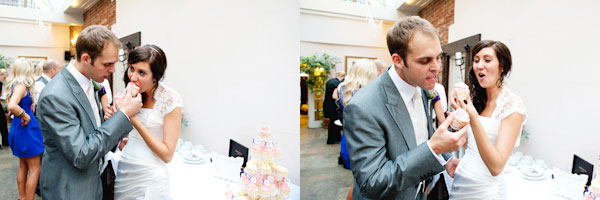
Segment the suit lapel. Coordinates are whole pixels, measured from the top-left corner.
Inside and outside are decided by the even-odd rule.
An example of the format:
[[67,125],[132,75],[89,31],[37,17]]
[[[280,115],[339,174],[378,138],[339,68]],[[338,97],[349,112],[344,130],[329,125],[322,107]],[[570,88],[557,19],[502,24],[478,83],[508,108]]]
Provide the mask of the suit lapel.
[[93,111],[85,93],[73,75],[67,70],[63,70],[61,73],[65,78],[64,80],[69,87],[75,97],[81,106],[83,107],[92,123],[94,127],[97,127],[94,116]]
[[410,149],[416,148],[416,139],[413,128],[411,119],[405,104],[398,90],[394,84],[388,72],[382,75],[382,82],[384,94],[387,98],[386,106],[395,123],[402,133],[404,139]]

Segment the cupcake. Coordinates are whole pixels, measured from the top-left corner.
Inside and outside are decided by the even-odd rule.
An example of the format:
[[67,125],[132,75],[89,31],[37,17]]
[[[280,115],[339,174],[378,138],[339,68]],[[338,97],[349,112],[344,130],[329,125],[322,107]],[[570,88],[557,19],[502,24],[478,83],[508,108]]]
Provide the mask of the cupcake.
[[274,154],[274,158],[278,158],[281,154],[281,148],[278,146],[274,146],[276,147],[273,147]]
[[262,185],[261,188],[261,193],[263,188],[265,191],[266,192],[264,197],[268,197],[273,196],[273,195],[275,191],[275,185],[270,182],[265,180]]
[[254,176],[258,173],[258,168],[255,161],[254,160],[253,158],[252,160],[247,162],[246,165],[245,169],[244,171],[249,174],[249,175]]
[[256,199],[259,193],[259,190],[257,186],[255,185],[257,184],[248,184],[250,185],[246,185],[248,196],[251,199]]
[[466,84],[462,82],[457,82],[459,83],[454,84],[453,89],[454,90],[456,94],[456,98],[460,100],[466,100],[469,94],[470,93],[469,88]]
[[264,155],[262,155],[262,150],[263,152],[262,146],[258,145],[256,145],[251,148],[251,153],[253,158],[260,158]]
[[279,185],[279,194],[282,195],[283,195],[287,197],[289,195],[290,191],[290,189],[288,185],[285,181],[282,181]]
[[259,165],[259,169],[262,175],[271,175],[272,171],[270,165],[269,165],[266,163],[260,163]]
[[268,140],[270,138],[271,134],[270,129],[269,131],[268,127],[264,126],[261,129],[261,130],[259,134],[261,138],[261,139]]
[[265,160],[272,160],[274,157],[275,152],[274,151],[273,147],[265,146],[263,149],[263,156]]
[[454,119],[451,124],[450,123],[449,129],[451,132],[455,132],[461,129],[465,126],[470,122],[470,118],[468,114],[464,109],[460,108],[455,111],[454,112]]

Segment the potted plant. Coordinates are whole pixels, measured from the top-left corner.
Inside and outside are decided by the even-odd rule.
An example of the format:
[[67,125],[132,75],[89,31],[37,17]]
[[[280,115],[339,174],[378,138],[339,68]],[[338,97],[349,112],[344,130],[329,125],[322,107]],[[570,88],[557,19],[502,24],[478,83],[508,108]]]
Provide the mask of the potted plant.
[[323,99],[323,94],[325,87],[325,83],[329,74],[331,69],[339,62],[339,58],[331,56],[325,53],[321,54],[323,55],[303,56],[300,57],[300,71],[308,75],[308,77],[306,81],[306,85],[315,98],[315,120],[319,120],[323,119],[324,114],[323,113],[322,103]]

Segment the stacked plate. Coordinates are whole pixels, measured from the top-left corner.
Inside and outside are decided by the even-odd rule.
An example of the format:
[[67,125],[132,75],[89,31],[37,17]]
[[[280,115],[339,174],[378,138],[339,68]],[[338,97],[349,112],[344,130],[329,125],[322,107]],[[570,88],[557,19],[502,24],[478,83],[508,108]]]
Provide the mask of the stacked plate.
[[182,159],[185,163],[194,164],[200,164],[204,163],[209,160],[207,156],[201,152],[193,150],[192,151],[188,151],[184,153],[181,153]]
[[546,178],[545,174],[545,169],[540,166],[536,165],[530,165],[526,166],[521,166],[520,169],[522,173],[522,177],[528,180],[535,180],[533,181],[543,180]]

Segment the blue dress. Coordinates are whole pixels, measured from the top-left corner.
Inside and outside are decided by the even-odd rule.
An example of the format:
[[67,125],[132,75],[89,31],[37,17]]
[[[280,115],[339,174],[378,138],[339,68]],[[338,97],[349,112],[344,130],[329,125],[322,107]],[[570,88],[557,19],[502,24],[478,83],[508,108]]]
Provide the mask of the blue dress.
[[32,110],[32,106],[33,102],[29,91],[27,91],[27,95],[20,100],[19,105],[30,117],[31,119],[26,126],[21,126],[22,119],[15,116],[12,121],[11,124],[8,137],[10,146],[14,155],[18,157],[32,157],[40,154],[44,151],[43,138],[38,122],[33,114]]
[[[345,167],[352,170],[349,158],[349,153],[347,147],[347,141],[346,141],[344,132],[342,132],[342,138],[340,144],[340,156],[342,157],[344,164]],[[343,99],[343,90],[340,86],[338,90],[339,92],[339,104],[341,108],[342,112],[344,110]]]

